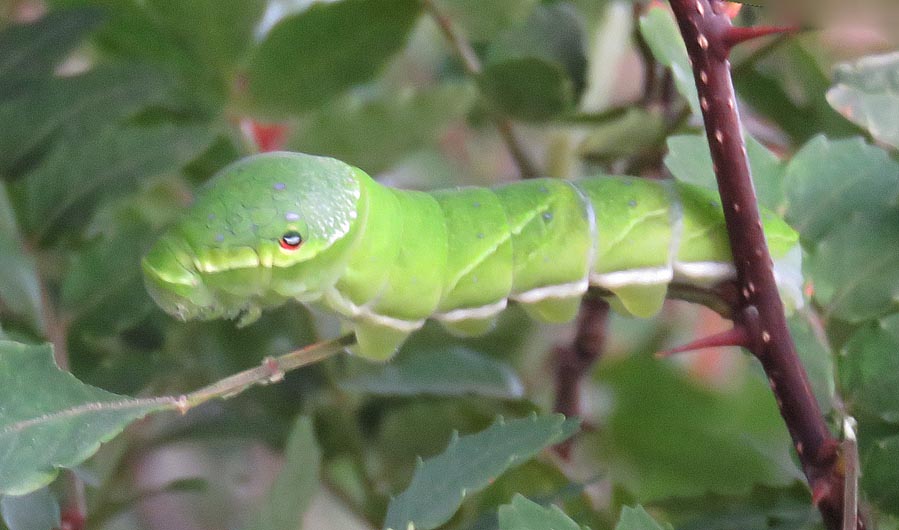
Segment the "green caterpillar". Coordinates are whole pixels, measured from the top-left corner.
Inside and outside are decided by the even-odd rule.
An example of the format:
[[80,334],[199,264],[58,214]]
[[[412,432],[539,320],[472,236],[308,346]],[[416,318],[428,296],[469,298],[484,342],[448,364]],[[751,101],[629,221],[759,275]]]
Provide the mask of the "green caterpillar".
[[[362,171],[335,159],[283,152],[252,156],[223,169],[200,193],[183,220],[164,234],[142,261],[148,291],[163,309],[181,319],[235,318],[241,326],[257,319],[263,308],[277,306],[290,299],[319,303],[348,320],[357,336],[356,354],[371,360],[388,360],[410,334],[432,317],[456,333],[475,334],[487,331],[510,299],[522,304],[534,317],[555,323],[572,319],[589,284],[607,289],[625,312],[646,317],[658,311],[672,280],[706,287],[734,276],[721,207],[713,193],[681,183],[609,176],[579,180],[537,179],[490,188],[463,188],[425,192],[393,189],[379,184]],[[798,235],[778,217],[764,213],[764,227],[773,258],[796,267]]]

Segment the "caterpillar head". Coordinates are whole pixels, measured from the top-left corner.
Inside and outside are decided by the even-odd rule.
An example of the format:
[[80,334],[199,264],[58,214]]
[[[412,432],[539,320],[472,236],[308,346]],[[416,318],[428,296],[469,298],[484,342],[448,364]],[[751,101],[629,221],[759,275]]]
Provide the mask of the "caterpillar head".
[[237,318],[242,325],[255,321],[263,308],[280,304],[288,298],[310,301],[319,298],[338,278],[355,230],[361,192],[360,179],[362,172],[338,160],[295,153],[277,152],[249,157],[226,167],[208,182],[182,220],[163,235],[144,258],[142,264],[147,288],[154,300],[167,312],[181,319]]

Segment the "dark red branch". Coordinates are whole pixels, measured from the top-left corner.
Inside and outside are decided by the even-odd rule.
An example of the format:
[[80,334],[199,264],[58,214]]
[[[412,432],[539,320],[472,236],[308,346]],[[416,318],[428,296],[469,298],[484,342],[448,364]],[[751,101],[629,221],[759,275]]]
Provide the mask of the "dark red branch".
[[[577,319],[577,326],[575,336],[570,344],[557,347],[554,351],[556,396],[554,410],[568,417],[580,416],[580,390],[582,381],[587,377],[596,361],[601,357],[606,341],[609,304],[596,293],[591,291],[582,299]],[[555,447],[562,458],[568,458],[573,440],[569,439]]]
[[[831,434],[809,385],[806,373],[798,357],[788,329],[773,273],[773,263],[765,240],[750,172],[730,73],[728,36],[733,27],[719,0],[669,0],[690,56],[722,203],[735,264],[740,295],[734,314],[735,324],[749,330],[749,350],[762,364],[825,523],[830,530],[842,528],[844,478],[839,453],[839,443]],[[858,517],[858,528],[864,528],[864,522]]]

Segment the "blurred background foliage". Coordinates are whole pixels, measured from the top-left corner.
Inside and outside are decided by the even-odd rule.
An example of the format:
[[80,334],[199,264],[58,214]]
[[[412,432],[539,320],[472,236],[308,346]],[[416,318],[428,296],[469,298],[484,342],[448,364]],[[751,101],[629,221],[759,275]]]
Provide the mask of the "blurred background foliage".
[[[292,303],[239,331],[230,322],[178,323],[156,309],[141,285],[139,259],[157,234],[188,205],[196,188],[227,163],[258,150],[281,148],[334,156],[361,167],[387,184],[424,189],[471,184],[486,185],[518,178],[522,162],[511,156],[501,128],[508,125],[541,174],[565,179],[607,171],[714,184],[683,46],[664,3],[595,0],[337,0],[6,0],[0,4],[0,337],[0,357],[12,358],[14,345],[52,342],[57,363],[87,384],[130,396],[179,395],[281,353],[340,333],[335,320]],[[26,496],[3,496],[0,512],[10,530],[51,528],[64,522],[94,529],[299,528],[379,528],[413,478],[417,457],[456,455],[462,481],[478,482],[449,521],[419,528],[483,529],[568,528],[662,528],[652,518],[678,528],[821,528],[769,389],[756,364],[736,350],[710,351],[659,362],[652,352],[727,326],[704,308],[671,301],[655,319],[642,321],[613,316],[608,350],[582,391],[583,420],[570,461],[515,449],[520,465],[499,476],[481,477],[464,462],[495,447],[487,435],[512,442],[517,423],[493,424],[496,417],[521,418],[553,409],[553,346],[570,341],[571,327],[534,324],[513,306],[490,335],[463,341],[429,325],[388,366],[372,366],[344,356],[288,374],[283,381],[180,415],[163,413],[134,424],[72,472]],[[756,2],[734,11],[739,24],[796,23],[816,28],[797,37],[769,39],[737,49],[731,61],[761,203],[786,217],[800,231],[805,252],[806,306],[790,322],[816,394],[836,433],[846,413],[859,419],[862,499],[876,526],[899,528],[899,159],[899,5],[889,0],[852,2]],[[2,399],[30,403],[62,395],[46,373],[3,364],[2,377],[24,389]],[[403,508],[431,514],[446,497],[410,487]],[[440,19],[471,45],[481,69],[473,73],[441,30]],[[549,430],[536,449],[573,434],[572,424],[555,425],[544,414],[532,420]],[[429,462],[417,486],[440,486],[439,463]],[[479,435],[444,452],[454,430]]]

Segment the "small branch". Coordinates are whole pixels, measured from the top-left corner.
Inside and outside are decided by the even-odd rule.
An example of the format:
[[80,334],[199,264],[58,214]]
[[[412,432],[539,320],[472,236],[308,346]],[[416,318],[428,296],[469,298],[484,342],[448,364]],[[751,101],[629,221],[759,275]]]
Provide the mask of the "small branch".
[[646,8],[639,3],[633,3],[633,11],[634,27],[633,32],[636,49],[642,59],[641,64],[643,67],[644,76],[641,96],[642,106],[647,106],[654,98],[658,77],[659,65],[652,52],[642,33],[639,29],[639,20]]
[[[722,317],[728,319],[733,319],[733,305],[732,301],[736,299],[736,291],[731,292],[733,287],[730,282],[725,282],[713,288],[703,288],[684,283],[676,282],[669,284],[666,298],[681,300],[692,303],[702,305],[717,313]],[[615,294],[610,291],[597,287],[591,287],[591,291],[595,291],[599,296],[612,298]]]
[[243,371],[223,379],[203,388],[173,399],[173,407],[184,413],[202,403],[217,398],[226,398],[231,397],[257,384],[266,384],[279,381],[283,378],[285,373],[306,365],[313,364],[343,351],[349,346],[355,344],[355,338],[352,333],[332,340],[316,343],[301,349],[296,350],[278,357],[266,357],[260,366]]
[[[580,385],[595,363],[603,353],[607,331],[608,316],[610,308],[608,303],[602,299],[598,292],[590,291],[582,299],[577,320],[575,336],[570,344],[558,347],[554,349],[556,394],[554,411],[562,413],[567,417],[580,416],[581,412],[580,401]],[[573,440],[569,439],[555,447],[557,451],[564,459],[569,456]]]
[[[156,410],[176,410],[184,414],[193,408],[213,399],[226,399],[237,395],[255,385],[262,385],[280,381],[286,373],[301,367],[316,363],[344,351],[356,342],[354,334],[349,334],[327,341],[319,342],[277,357],[266,357],[259,366],[235,374],[192,392],[178,396],[164,396],[145,398],[132,398],[113,403],[106,410],[121,410],[156,406]],[[53,416],[71,416],[96,409],[97,403],[86,403],[54,413]],[[47,415],[20,421],[8,427],[8,431],[17,431],[41,421],[47,421]]]
[[[749,332],[749,350],[761,362],[797,451],[800,461],[825,524],[831,530],[842,529],[843,511],[844,472],[840,464],[839,444],[830,432],[809,385],[807,376],[795,350],[774,279],[772,262],[764,235],[742,134],[730,72],[728,36],[732,25],[719,0],[669,0],[690,56],[722,203],[736,270],[740,295],[734,307],[734,322]],[[858,518],[858,528],[864,528],[864,521]]]
[[[438,25],[450,45],[459,56],[467,73],[472,77],[477,78],[482,73],[483,68],[477,55],[470,43],[454,26],[452,21],[440,10],[432,0],[423,0],[425,7]],[[531,159],[515,132],[511,120],[492,111],[490,116],[516,164],[522,178],[533,178],[539,176],[540,172],[536,165]]]
[[[54,302],[50,294],[46,279],[36,270],[39,293],[40,319],[45,337],[53,346],[54,361],[61,370],[70,372],[70,361],[67,346],[69,322],[56,311]],[[66,506],[63,510],[62,521],[62,530],[82,530],[87,514],[87,504],[85,486],[81,478],[70,470],[63,475]],[[37,246],[23,239],[21,243],[23,252],[30,258],[31,262],[35,264],[39,263],[37,252]]]
[[480,75],[482,71],[482,66],[473,48],[464,36],[457,32],[450,18],[440,11],[440,10],[432,0],[423,0],[424,5],[440,28],[444,36],[459,56],[467,73],[474,77]]
[[[45,337],[53,346],[54,361],[61,370],[70,372],[70,361],[67,346],[69,322],[56,311],[54,301],[50,294],[46,279],[40,272],[36,271],[39,294],[41,329]],[[85,486],[81,478],[70,470],[62,478],[65,500],[62,516],[62,530],[81,530],[84,526],[84,522],[87,516],[87,506]],[[39,263],[37,246],[26,240],[22,239],[20,243],[22,250],[34,264]]]

